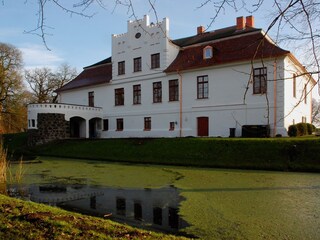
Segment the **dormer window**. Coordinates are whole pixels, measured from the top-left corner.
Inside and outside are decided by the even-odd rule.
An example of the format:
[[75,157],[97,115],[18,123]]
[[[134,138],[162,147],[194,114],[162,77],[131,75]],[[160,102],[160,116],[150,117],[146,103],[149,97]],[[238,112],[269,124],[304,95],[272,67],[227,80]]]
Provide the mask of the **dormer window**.
[[213,56],[213,51],[211,50],[213,50],[211,46],[206,46],[203,50],[203,58],[206,59],[211,59]]

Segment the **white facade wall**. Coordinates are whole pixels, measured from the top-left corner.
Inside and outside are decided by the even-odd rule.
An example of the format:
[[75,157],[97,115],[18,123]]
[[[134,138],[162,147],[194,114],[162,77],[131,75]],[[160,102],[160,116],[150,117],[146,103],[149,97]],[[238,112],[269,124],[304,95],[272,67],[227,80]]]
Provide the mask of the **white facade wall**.
[[[61,92],[59,98],[61,103],[83,105],[88,105],[88,92],[94,92],[94,106],[102,108],[102,119],[108,119],[108,129],[99,130],[98,136],[104,138],[145,137],[173,137],[198,136],[198,118],[203,117],[209,118],[208,136],[216,136],[229,137],[231,128],[235,128],[235,136],[241,136],[242,125],[269,125],[271,130],[271,136],[278,134],[286,137],[287,133],[286,128],[294,122],[300,122],[303,115],[309,123],[311,114],[311,93],[308,97],[307,102],[294,107],[301,98],[307,78],[302,76],[297,78],[296,98],[292,96],[292,74],[301,71],[288,57],[281,57],[277,59],[264,59],[253,63],[249,61],[215,66],[187,71],[167,74],[163,72],[177,56],[180,49],[169,41],[169,20],[165,18],[156,24],[149,23],[149,17],[145,16],[142,20],[128,22],[128,32],[112,36],[112,80],[108,83]],[[267,67],[267,94],[253,94],[253,86],[252,69]],[[197,76],[208,76],[209,86],[209,96],[205,99],[197,99]],[[169,101],[169,80],[179,80],[179,101]],[[162,82],[162,103],[153,103],[153,82]],[[133,85],[141,84],[141,104],[133,104]],[[124,105],[115,106],[115,89],[124,88]],[[160,68],[151,69],[151,54],[160,53]],[[133,60],[141,56],[141,71],[134,72]],[[144,130],[144,117],[151,117],[151,130]],[[118,65],[120,61],[125,61],[125,74],[118,75]],[[117,132],[116,123],[119,118],[123,119],[123,130]],[[174,123],[174,129],[170,129],[170,123]],[[307,92],[311,87],[311,81],[307,87]]]
[[[274,60],[254,63],[254,67],[267,67],[268,85],[268,102],[265,94],[253,94],[251,74],[251,62],[245,62],[235,65],[227,65],[176,74],[167,75],[163,73],[114,81],[108,84],[92,88],[84,88],[77,91],[63,92],[61,98],[63,102],[74,103],[80,101],[84,103],[88,101],[88,91],[94,91],[95,99],[95,106],[103,107],[103,119],[109,119],[109,130],[101,132],[101,137],[109,138],[128,137],[164,137],[197,136],[197,117],[209,117],[209,136],[217,136],[228,137],[230,133],[230,128],[236,128],[236,136],[241,136],[241,125],[265,125],[270,124],[272,134],[278,134],[287,135],[283,119],[284,94],[283,93],[284,81],[274,81],[274,79],[283,79],[283,59]],[[182,104],[180,117],[180,101],[169,102],[169,80],[178,79],[180,84],[182,80]],[[197,99],[197,76],[208,75],[209,81],[209,99]],[[153,103],[153,82],[162,82],[162,103]],[[115,92],[116,88],[124,88],[125,97],[123,106],[115,106]],[[136,83],[141,85],[141,104],[133,105],[133,87]],[[151,131],[144,131],[144,117],[151,117],[152,124]],[[116,131],[116,118],[122,118],[124,122],[124,131]],[[175,127],[174,131],[169,130],[170,122],[175,122]],[[245,91],[249,80],[249,87],[244,102]],[[276,94],[276,105],[274,100]]]
[[[165,17],[162,21],[155,24],[149,22],[149,16],[145,15],[143,19],[135,21],[128,21],[128,29],[127,33],[119,34],[112,34],[112,62],[113,66],[112,71],[113,81],[131,78],[132,77],[142,77],[146,75],[158,74],[168,67],[177,55],[179,51],[179,48],[171,43],[169,39],[169,19]],[[160,68],[151,69],[151,55],[160,53]],[[141,65],[142,71],[138,72],[134,72],[133,59],[141,57],[142,64]],[[120,62],[125,60],[125,74],[118,75],[118,62]],[[137,34],[141,35],[137,39]]]
[[105,106],[105,102],[111,99],[113,97],[111,96],[107,96],[106,94],[107,84],[102,84],[100,85],[87,87],[79,88],[75,90],[64,91],[63,93],[59,94],[59,102],[69,104],[84,105],[88,105],[88,93],[90,92],[94,92],[94,106],[97,107],[101,107]]
[[[290,125],[302,122],[303,121],[302,117],[305,117],[306,122],[311,123],[311,117],[312,93],[310,90],[312,87],[312,82],[308,75],[305,75],[303,71],[295,64],[292,61],[288,56],[285,60],[285,70],[286,68],[284,82],[285,87],[284,92],[285,100],[284,113],[285,119],[284,119],[286,129]],[[293,91],[293,76],[295,73],[296,77],[296,86],[295,97]],[[306,84],[307,86],[306,93],[307,91],[306,103],[305,100],[305,91],[304,91]]]
[[[209,117],[209,136],[229,136],[229,128],[236,128],[236,135],[240,137],[242,125],[265,125],[270,124],[272,129],[275,114],[274,107],[279,111],[281,104],[274,106],[274,95],[273,74],[274,68],[273,61],[266,61],[262,63],[256,62],[253,67],[259,67],[266,66],[268,79],[268,92],[269,108],[265,94],[253,94],[251,74],[251,62],[245,62],[241,64],[219,66],[208,69],[202,69],[182,74],[183,80],[183,108],[184,120],[183,125],[187,125],[187,129],[192,129],[188,135],[197,136],[197,117]],[[197,76],[208,75],[209,81],[209,95],[208,99],[197,99]],[[248,81],[250,81],[248,90],[245,94]],[[278,126],[283,128],[283,124],[278,124]],[[282,89],[277,89],[278,93]],[[267,118],[269,111],[269,120]]]
[[[166,76],[162,73],[155,78],[148,78],[140,80],[138,79],[133,79],[130,81],[113,82],[106,91],[106,95],[114,96],[111,102],[107,102],[104,108],[104,118],[109,119],[109,131],[102,133],[102,137],[173,137],[178,136],[177,129],[174,131],[169,131],[169,122],[177,122],[179,119],[178,110],[179,102],[169,102],[168,90],[169,86],[166,80]],[[162,103],[153,103],[153,82],[158,82],[162,81]],[[124,88],[124,106],[115,106],[114,90],[118,88]],[[141,84],[141,104],[133,104],[133,85]],[[151,117],[152,131],[144,131],[144,117]],[[124,122],[124,131],[116,131],[116,118],[123,118]]]

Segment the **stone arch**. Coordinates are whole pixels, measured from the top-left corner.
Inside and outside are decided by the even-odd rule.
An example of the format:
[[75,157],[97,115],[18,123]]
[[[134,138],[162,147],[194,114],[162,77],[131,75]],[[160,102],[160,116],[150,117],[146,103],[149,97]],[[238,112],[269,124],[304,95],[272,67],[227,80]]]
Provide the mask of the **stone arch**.
[[101,126],[102,118],[94,117],[96,118],[91,118],[89,121],[89,138],[98,138],[99,136],[99,131],[101,131]]
[[70,118],[70,137],[73,138],[85,138],[86,136],[86,121],[84,118],[77,116]]

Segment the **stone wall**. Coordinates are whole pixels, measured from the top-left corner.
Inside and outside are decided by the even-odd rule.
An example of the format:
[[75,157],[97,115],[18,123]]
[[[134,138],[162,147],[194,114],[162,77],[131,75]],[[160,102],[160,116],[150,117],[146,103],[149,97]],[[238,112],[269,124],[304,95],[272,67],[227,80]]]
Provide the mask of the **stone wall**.
[[70,135],[69,122],[65,120],[65,116],[64,114],[52,113],[39,113],[37,117],[38,120],[37,125],[37,129],[30,129],[28,132],[28,141],[29,145],[34,145],[43,144],[51,141],[68,138]]

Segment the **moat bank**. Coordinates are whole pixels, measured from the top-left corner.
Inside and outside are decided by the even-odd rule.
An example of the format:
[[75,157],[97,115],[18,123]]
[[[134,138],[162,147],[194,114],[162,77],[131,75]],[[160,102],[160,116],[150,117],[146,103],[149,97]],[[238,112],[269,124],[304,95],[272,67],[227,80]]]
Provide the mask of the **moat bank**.
[[[103,214],[107,214],[113,220],[127,218],[128,223],[147,223],[158,228],[169,227],[189,236],[195,236],[201,239],[317,239],[320,234],[319,226],[320,222],[320,175],[316,173],[285,172],[219,169],[140,164],[128,164],[110,163],[102,161],[38,157],[39,163],[24,165],[23,183],[20,190],[36,201],[54,203],[61,201],[68,205],[95,213],[101,210]],[[17,168],[18,164],[14,164],[11,168]]]
[[36,156],[49,156],[110,161],[122,162],[143,163],[188,166],[222,168],[254,169],[267,170],[294,171],[303,171],[320,172],[320,138],[315,137],[299,138],[266,138],[262,139],[242,138],[185,138],[133,139],[101,139],[97,140],[91,139],[64,140],[31,148],[27,148],[27,139],[26,134],[16,134],[14,135],[4,135],[4,141],[8,147],[10,152],[18,158],[22,153],[25,157]]

